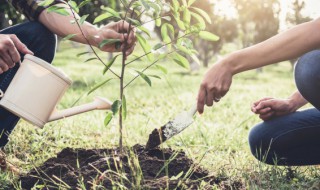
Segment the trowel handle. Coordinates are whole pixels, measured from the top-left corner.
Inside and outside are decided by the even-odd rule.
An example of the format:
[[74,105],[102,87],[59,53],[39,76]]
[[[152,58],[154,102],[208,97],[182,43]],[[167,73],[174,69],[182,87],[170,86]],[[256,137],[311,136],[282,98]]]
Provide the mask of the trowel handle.
[[196,103],[190,108],[189,112],[188,110],[189,115],[193,116],[197,111],[197,103]]

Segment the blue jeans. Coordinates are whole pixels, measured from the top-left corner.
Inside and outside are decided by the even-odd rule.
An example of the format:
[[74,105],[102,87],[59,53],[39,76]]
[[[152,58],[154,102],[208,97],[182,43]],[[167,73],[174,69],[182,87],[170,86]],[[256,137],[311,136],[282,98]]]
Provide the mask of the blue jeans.
[[315,108],[308,109],[272,119],[261,123],[257,125],[250,131],[249,138],[249,142],[252,154],[259,160],[268,164],[277,165],[292,165],[296,166],[320,164],[320,83],[320,50],[314,50],[302,56],[296,64],[294,74],[297,88],[304,98],[308,100]]
[[[56,36],[52,33],[44,26],[38,22],[28,22],[21,24],[10,27],[0,31],[0,34],[15,34],[20,40],[23,43],[33,52],[35,56],[40,58],[50,63],[51,63],[53,59],[55,54],[56,44]],[[20,118],[4,109],[5,108],[0,107],[0,148],[7,144],[9,135],[16,125]],[[12,68],[0,75],[0,89],[5,92],[18,69],[20,65],[16,64],[15,68]],[[21,53],[21,59],[23,60],[23,56]]]

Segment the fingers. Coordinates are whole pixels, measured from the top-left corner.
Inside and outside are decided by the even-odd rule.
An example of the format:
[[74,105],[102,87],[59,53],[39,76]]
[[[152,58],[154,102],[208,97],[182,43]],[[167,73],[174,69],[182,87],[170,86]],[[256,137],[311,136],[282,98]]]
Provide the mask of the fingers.
[[274,99],[270,97],[266,97],[264,98],[263,98],[253,103],[254,106],[256,106],[261,102],[267,100]]
[[[27,48],[27,46],[20,41],[17,37],[16,35],[10,35],[10,37],[15,46],[18,51],[24,54],[29,54],[33,55],[33,52]],[[12,57],[15,62],[18,62],[20,60],[20,56],[18,52],[17,51],[13,52],[10,52],[14,54],[13,56],[15,57]],[[16,57],[19,56],[19,59]]]
[[0,74],[2,74],[2,73],[7,71],[9,68],[9,67],[5,61],[1,58],[0,59]]
[[205,101],[207,106],[212,106],[213,105],[214,97],[215,99],[214,92],[215,91],[211,91],[211,92],[206,93]]
[[200,114],[202,114],[204,110],[205,98],[206,94],[206,90],[204,85],[201,85],[200,88],[198,95],[197,102],[197,109]]
[[272,111],[265,114],[262,114],[258,117],[261,117],[259,118],[265,121],[270,119],[274,117],[275,113],[276,112]]

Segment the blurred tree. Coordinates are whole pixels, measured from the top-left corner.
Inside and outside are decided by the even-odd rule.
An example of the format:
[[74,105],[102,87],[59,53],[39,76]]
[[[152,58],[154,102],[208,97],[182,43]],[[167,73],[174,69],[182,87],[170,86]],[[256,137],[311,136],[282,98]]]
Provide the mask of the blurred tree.
[[247,47],[265,40],[277,34],[279,29],[279,19],[280,5],[278,0],[259,0],[261,1],[253,0],[233,0],[235,4],[239,16],[238,20],[241,28],[241,34],[242,32],[241,38],[243,47]]
[[[302,14],[302,11],[305,7],[305,1],[303,0],[294,0],[289,8],[291,9],[286,16],[286,19],[289,24],[293,25],[297,25],[312,20],[311,18]],[[296,57],[295,59],[291,59],[290,62],[293,68],[295,63],[297,59]]]
[[[197,69],[199,66],[196,60],[197,59],[202,63],[204,67],[208,67],[210,61],[215,55],[219,53],[223,46],[226,42],[230,42],[236,38],[238,34],[237,21],[218,14],[214,12],[214,3],[212,3],[208,0],[202,0],[200,1],[195,1],[192,5],[192,7],[199,8],[206,12],[211,20],[211,24],[206,20],[202,20],[206,25],[205,30],[215,34],[220,37],[219,41],[214,42],[210,41],[203,40],[197,37],[192,37],[191,41],[198,52],[197,58],[192,57],[188,57],[188,59],[191,64],[191,69]],[[166,21],[178,28],[174,22],[173,23],[174,19],[170,13],[165,13],[161,16],[170,16],[172,21]],[[160,28],[155,26],[155,31],[161,39],[161,33]],[[191,21],[196,21],[197,18],[193,15],[191,15]],[[182,4],[181,0],[177,1]],[[166,0],[171,1],[172,0]]]
[[6,27],[20,23],[24,21],[25,19],[25,17],[21,14],[16,11],[11,5],[7,3],[8,2],[3,0],[1,1],[0,2],[0,30]]
[[[256,44],[265,40],[277,34],[279,29],[279,22],[280,4],[278,0],[259,0],[261,1],[253,0],[233,0],[235,4],[239,16],[238,20],[240,24],[241,32],[241,39],[243,48]],[[256,72],[262,72],[262,68],[258,68]]]
[[200,8],[208,13],[211,19],[211,24],[206,21],[206,30],[212,32],[220,37],[219,41],[215,42],[206,41],[198,38],[194,40],[194,46],[199,52],[198,56],[204,67],[208,67],[210,61],[213,57],[219,53],[225,43],[231,42],[236,38],[238,34],[237,21],[234,19],[228,18],[225,16],[219,14],[214,11],[214,6],[215,2],[211,5],[208,0],[204,0],[202,1],[196,1],[195,6]]

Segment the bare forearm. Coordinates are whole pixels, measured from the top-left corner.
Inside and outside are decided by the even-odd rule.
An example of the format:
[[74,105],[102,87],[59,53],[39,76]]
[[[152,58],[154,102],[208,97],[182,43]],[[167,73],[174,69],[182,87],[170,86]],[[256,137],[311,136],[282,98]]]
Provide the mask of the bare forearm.
[[296,110],[308,103],[308,101],[301,95],[299,91],[297,91],[291,95],[288,99],[289,100],[293,110]]
[[236,52],[226,57],[226,61],[230,66],[230,68],[234,74],[244,71],[283,61],[298,57],[307,52],[320,47],[320,32],[318,32],[320,27],[320,19],[305,23],[297,26],[285,32],[279,34],[265,41],[251,47],[246,48],[242,50]]
[[[87,22],[83,23],[81,26],[82,31],[80,30],[78,26],[74,21],[75,19],[68,5],[64,4],[59,4],[55,6],[65,7],[65,9],[69,12],[69,16],[66,16],[62,15],[52,12],[48,13],[46,10],[41,13],[39,17],[39,21],[46,26],[49,30],[58,35],[62,37],[64,37],[70,34],[75,34],[75,35],[71,40],[86,44],[88,43],[85,38],[81,33],[83,32],[86,37],[91,45],[97,46],[97,45],[93,39],[93,37],[97,34],[98,30],[95,26]],[[75,17],[79,18],[79,16],[75,13]]]

